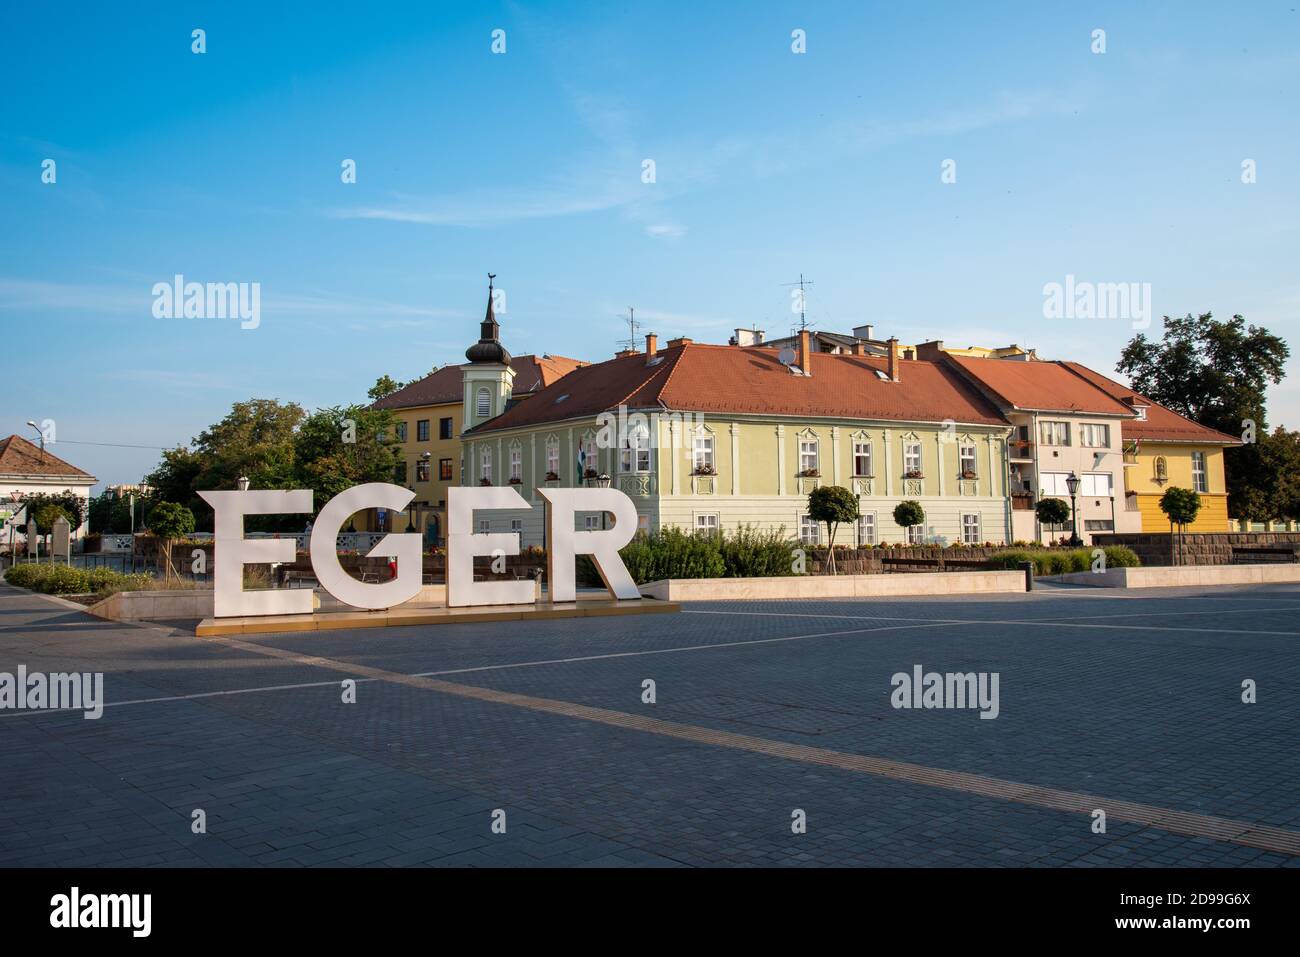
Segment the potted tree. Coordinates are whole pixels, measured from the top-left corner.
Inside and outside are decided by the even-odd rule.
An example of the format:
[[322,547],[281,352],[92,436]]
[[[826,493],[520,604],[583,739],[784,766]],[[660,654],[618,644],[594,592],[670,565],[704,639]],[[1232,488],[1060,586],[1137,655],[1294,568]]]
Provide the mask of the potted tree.
[[848,489],[838,486],[822,486],[813,490],[809,495],[808,515],[815,521],[825,523],[828,529],[828,562],[831,575],[835,575],[834,539],[839,523],[856,521],[859,516],[858,498]]

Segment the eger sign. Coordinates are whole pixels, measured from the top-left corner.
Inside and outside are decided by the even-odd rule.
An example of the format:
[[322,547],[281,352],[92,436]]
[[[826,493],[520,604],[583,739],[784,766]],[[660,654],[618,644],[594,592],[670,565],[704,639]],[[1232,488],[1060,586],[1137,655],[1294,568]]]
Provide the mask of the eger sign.
[[[296,556],[294,539],[245,539],[245,515],[310,513],[313,502],[312,490],[251,490],[199,492],[214,509],[214,617],[309,614],[313,611],[313,592],[307,589],[243,590],[243,565],[293,562]],[[577,554],[590,555],[610,594],[616,599],[638,599],[640,594],[618,553],[637,532],[637,514],[632,499],[617,489],[568,489],[538,488],[545,503],[548,548],[547,575],[552,603],[576,601],[575,562]],[[412,490],[386,482],[353,486],[330,500],[317,515],[310,537],[309,555],[317,580],[326,591],[345,604],[364,609],[384,609],[415,599],[422,586],[421,537],[418,533],[388,533],[366,557],[397,556],[397,574],[392,580],[378,584],[360,582],[345,571],[336,552],[336,536],[352,514],[372,507],[400,513],[414,497]],[[450,487],[447,492],[447,606],[532,604],[536,594],[532,581],[474,582],[473,557],[520,554],[518,533],[473,533],[474,511],[529,508],[528,502],[511,487]],[[601,510],[614,518],[612,529],[576,531],[575,514]]]

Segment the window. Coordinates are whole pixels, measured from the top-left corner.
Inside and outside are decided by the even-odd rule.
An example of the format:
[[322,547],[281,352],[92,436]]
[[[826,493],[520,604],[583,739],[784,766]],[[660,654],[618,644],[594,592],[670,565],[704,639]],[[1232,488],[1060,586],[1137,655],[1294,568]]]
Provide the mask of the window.
[[799,468],[801,473],[808,474],[818,470],[818,441],[814,438],[800,438],[799,443]]
[[478,520],[478,534],[488,534],[490,531],[490,519],[483,518]]
[[509,478],[512,480],[518,480],[522,481],[522,453],[520,448],[516,447],[510,448],[509,471]]
[[599,473],[599,462],[597,441],[595,435],[589,435],[583,439],[584,460],[583,465],[584,473],[589,471]]
[[394,466],[393,478],[394,484],[405,485],[407,481],[407,462],[400,462]]
[[855,477],[873,477],[872,446],[870,441],[857,440],[853,444],[853,464]]
[[1069,493],[1066,481],[1069,473],[1059,472],[1042,472],[1040,476],[1040,492],[1042,496],[1063,496],[1068,497]]
[[490,448],[486,447],[481,450],[480,457],[480,478],[486,480],[490,483],[492,478],[492,454]]
[[815,545],[819,544],[819,523],[813,520],[807,515],[803,515],[800,519],[800,540],[803,545]]
[[1109,426],[1105,424],[1082,424],[1079,428],[1080,446],[1090,448],[1108,448],[1110,444],[1109,439]]
[[1147,417],[1147,408],[1143,406],[1134,407],[1137,421],[1146,421]]
[[1193,491],[1200,493],[1208,492],[1208,487],[1205,456],[1205,452],[1193,451],[1192,456]]
[[904,444],[904,468],[905,474],[921,473],[921,444],[918,442],[909,442]]
[[453,419],[450,417],[442,417],[439,421],[439,431],[440,439],[445,440],[453,439]]
[[906,540],[907,544],[924,544],[924,526],[920,525],[915,525],[906,527]]
[[442,481],[451,481],[453,477],[453,472],[452,459],[448,458],[439,459],[439,479]]
[[961,445],[959,448],[959,467],[960,471],[964,476],[968,473],[974,474],[976,470],[976,447],[973,445]]
[[1084,521],[1084,531],[1114,531],[1114,522],[1108,519],[1089,519]]
[[600,530],[600,515],[589,515],[584,516],[584,522],[585,530],[590,531],[596,531]]
[[693,469],[696,473],[713,474],[714,470],[714,437],[710,434],[696,434],[693,439]]
[[962,515],[962,540],[964,544],[973,545],[981,544],[980,514],[974,513],[966,513]]
[[863,546],[873,545],[877,544],[876,537],[876,518],[874,513],[860,516],[857,523],[858,545]]
[[427,419],[417,420],[417,441],[426,442],[429,440],[429,429],[430,421]]
[[486,417],[490,415],[491,409],[491,398],[489,390],[485,388],[480,388],[477,393],[476,406],[476,414],[480,417]]
[[430,477],[430,466],[429,461],[425,459],[417,460],[416,467],[416,482],[428,482]]
[[396,423],[395,428],[396,437],[397,441],[403,443],[407,441],[408,435],[408,424],[404,421],[400,421]]
[[622,472],[643,472],[650,470],[649,433],[644,427],[635,427],[629,430],[624,446],[620,453],[620,467]]
[[1084,497],[1110,497],[1113,493],[1113,478],[1111,473],[1085,473],[1081,476],[1080,495]]
[[558,440],[548,440],[546,447],[546,469],[549,476],[551,474],[558,475],[559,463],[559,445]]
[[1048,446],[1070,446],[1070,431],[1068,422],[1044,421],[1039,423],[1040,431],[1040,443]]
[[716,514],[697,514],[695,517],[695,529],[697,533],[703,533],[713,535],[718,533],[719,527],[719,516]]

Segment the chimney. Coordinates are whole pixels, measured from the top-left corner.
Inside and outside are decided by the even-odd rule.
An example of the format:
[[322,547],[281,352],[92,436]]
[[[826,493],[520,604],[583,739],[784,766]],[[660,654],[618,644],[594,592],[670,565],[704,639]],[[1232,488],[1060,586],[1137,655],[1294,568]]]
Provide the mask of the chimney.
[[854,344],[853,350],[853,354],[857,356],[864,356],[868,355],[866,344],[860,341]]
[[890,380],[895,382],[899,381],[898,360],[898,341],[897,337],[891,337],[888,341],[888,373]]
[[693,339],[686,337],[678,337],[667,341],[666,347],[669,348],[673,348],[693,343]]
[[647,357],[651,357],[655,355],[657,351],[657,334],[653,333],[646,334],[645,339],[646,344],[645,351]]
[[874,326],[869,324],[854,327],[852,331],[855,338],[870,340],[874,338]]
[[942,340],[934,340],[918,344],[916,354],[918,358],[933,361],[937,361],[945,350],[944,344]]
[[806,376],[811,376],[811,371],[810,357],[811,353],[811,338],[808,329],[804,329],[799,332],[797,361],[802,373]]

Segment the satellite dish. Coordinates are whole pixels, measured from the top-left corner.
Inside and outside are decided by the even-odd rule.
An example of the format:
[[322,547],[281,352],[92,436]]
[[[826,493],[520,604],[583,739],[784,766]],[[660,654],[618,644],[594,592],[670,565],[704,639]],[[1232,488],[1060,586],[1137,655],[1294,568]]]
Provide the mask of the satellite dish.
[[783,347],[778,354],[778,361],[783,365],[788,367],[795,362],[797,355],[794,349],[787,347]]

